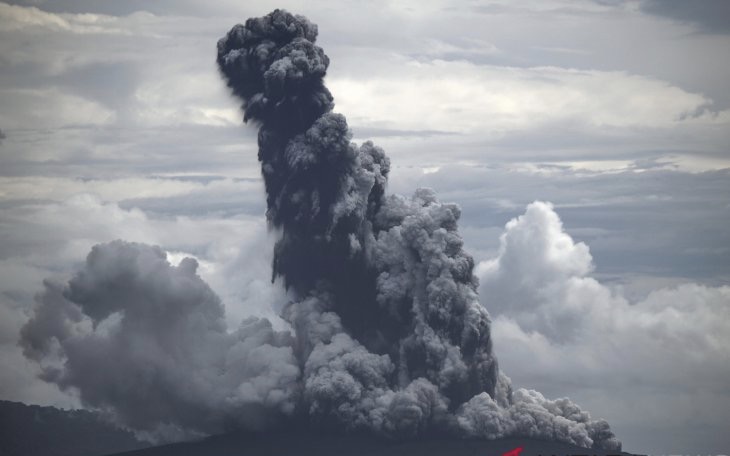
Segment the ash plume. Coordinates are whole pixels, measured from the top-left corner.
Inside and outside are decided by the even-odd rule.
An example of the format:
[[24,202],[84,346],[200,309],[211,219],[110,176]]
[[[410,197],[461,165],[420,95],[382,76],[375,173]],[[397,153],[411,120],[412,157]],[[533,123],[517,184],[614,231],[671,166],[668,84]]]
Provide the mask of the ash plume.
[[385,194],[390,163],[382,149],[369,142],[356,146],[344,116],[333,112],[333,98],[323,82],[330,60],[316,43],[317,27],[305,18],[280,10],[235,26],[218,43],[217,63],[225,81],[241,102],[245,120],[258,126],[259,157],[267,196],[267,220],[281,234],[274,251],[273,278],[280,277],[293,298],[280,314],[291,330],[278,333],[267,320],[248,319],[232,334],[225,330],[221,302],[196,273],[193,259],[171,267],[159,248],[118,241],[93,248],[84,268],[65,286],[47,283],[34,318],[23,328],[25,355],[41,362],[45,378],[64,388],[75,388],[86,405],[107,411],[120,424],[149,435],[211,433],[235,426],[257,429],[291,423],[341,432],[366,431],[393,438],[412,438],[426,433],[478,438],[521,436],[556,440],[593,448],[620,449],[620,445],[604,420],[595,420],[567,399],[549,400],[533,390],[512,390],[509,379],[500,372],[492,348],[489,314],[479,302],[473,261],[458,232],[459,206],[440,202],[430,189],[418,189],[412,197]]
[[[482,391],[494,396],[497,385],[497,363],[492,355],[487,312],[478,304],[472,258],[462,250],[462,241],[456,230],[460,211],[454,204],[440,204],[431,191],[419,190],[413,198],[383,197],[390,163],[382,150],[368,142],[359,147],[354,145],[344,116],[332,112],[332,96],[322,82],[330,60],[315,43],[317,27],[304,18],[280,11],[235,27],[218,44],[218,65],[234,93],[243,99],[245,118],[259,124],[259,152],[267,193],[269,223],[283,232],[275,247],[274,274],[283,276],[285,283],[302,299],[317,297],[320,305],[316,312],[334,312],[339,320],[336,332],[351,335],[370,352],[385,355],[394,364],[392,373],[381,376],[387,385],[404,388],[419,377],[438,387],[453,402],[460,403]],[[311,342],[303,355],[316,348],[316,343],[328,344],[332,335]]]
[[140,244],[116,241],[93,247],[84,266],[65,286],[46,281],[44,292],[39,295],[36,314],[22,329],[21,340],[27,357],[41,362],[43,378],[65,388],[76,388],[84,404],[107,413],[126,427],[143,432],[141,436],[159,440],[177,439],[190,435],[214,433],[235,425],[258,429],[291,413],[296,403],[299,368],[293,355],[290,333],[273,331],[270,321],[253,318],[244,320],[236,332],[227,333],[223,307],[218,297],[196,273],[197,262],[189,257],[175,267],[167,262],[165,252],[159,248]]

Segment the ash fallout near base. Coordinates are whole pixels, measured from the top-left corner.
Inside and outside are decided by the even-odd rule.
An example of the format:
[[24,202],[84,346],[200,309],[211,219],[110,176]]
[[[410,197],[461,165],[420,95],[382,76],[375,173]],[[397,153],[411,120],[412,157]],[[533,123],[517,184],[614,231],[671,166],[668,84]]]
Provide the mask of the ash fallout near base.
[[536,391],[511,388],[510,380],[500,371],[492,347],[489,315],[479,300],[473,262],[458,232],[459,206],[439,202],[432,190],[420,189],[411,197],[385,194],[390,162],[383,150],[369,142],[355,146],[344,115],[333,113],[334,101],[323,81],[330,60],[316,43],[317,27],[304,17],[279,10],[234,27],[218,44],[217,64],[233,93],[242,100],[245,120],[258,126],[259,157],[267,195],[267,219],[280,235],[274,251],[273,278],[281,278],[293,298],[280,313],[291,329],[278,332],[267,319],[247,318],[235,332],[226,331],[221,300],[196,273],[197,263],[189,258],[172,267],[159,247],[116,241],[94,247],[83,268],[66,285],[46,283],[36,313],[21,332],[25,355],[41,363],[44,378],[64,388],[77,388],[84,405],[106,412],[119,424],[150,438],[166,440],[220,432],[237,427],[256,429],[295,425],[341,432],[364,431],[398,439],[434,433],[469,438],[532,437],[618,451],[621,445],[604,420],[595,420],[568,399],[548,400]]

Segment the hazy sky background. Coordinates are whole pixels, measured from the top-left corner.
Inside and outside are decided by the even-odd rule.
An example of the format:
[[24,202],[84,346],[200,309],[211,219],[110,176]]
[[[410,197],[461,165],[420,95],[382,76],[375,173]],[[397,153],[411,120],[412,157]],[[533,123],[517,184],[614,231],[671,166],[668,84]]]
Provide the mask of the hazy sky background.
[[37,0],[0,6],[0,399],[71,406],[76,400],[35,378],[36,368],[15,344],[45,278],[64,280],[81,264],[92,245],[118,238],[161,245],[174,263],[186,255],[200,260],[202,276],[225,301],[230,327],[250,313],[271,316],[286,293],[269,283],[272,236],[267,234],[254,128],[241,127],[241,114],[216,71],[215,43],[233,24],[282,6],[319,24],[319,41],[331,59],[327,80],[339,112],[346,115],[358,142],[370,138],[386,150],[393,164],[389,191],[410,194],[419,186],[433,187],[442,199],[462,205],[461,232],[479,264],[482,298],[493,318],[495,347],[501,366],[517,386],[534,388],[551,397],[569,396],[597,417],[607,418],[628,451],[678,454],[727,452],[730,439],[730,229],[730,3],[723,1],[460,1],[338,2]]

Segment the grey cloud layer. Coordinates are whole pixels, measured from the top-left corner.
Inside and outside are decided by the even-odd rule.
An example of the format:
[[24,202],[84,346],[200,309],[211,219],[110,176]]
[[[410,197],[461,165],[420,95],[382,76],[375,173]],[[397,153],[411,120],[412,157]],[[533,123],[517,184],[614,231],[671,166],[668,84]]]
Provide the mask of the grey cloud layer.
[[730,33],[730,4],[721,0],[702,0],[698,2],[689,3],[678,0],[644,0],[641,4],[641,9],[648,13],[663,16],[678,21],[692,24],[696,26],[704,33],[721,33],[725,34]]

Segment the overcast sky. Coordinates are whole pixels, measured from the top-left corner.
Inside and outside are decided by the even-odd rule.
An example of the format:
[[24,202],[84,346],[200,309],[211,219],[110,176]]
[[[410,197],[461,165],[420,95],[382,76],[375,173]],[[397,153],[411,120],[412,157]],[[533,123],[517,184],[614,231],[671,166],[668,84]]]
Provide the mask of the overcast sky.
[[231,328],[248,314],[271,316],[285,292],[269,283],[272,237],[267,233],[254,130],[243,126],[237,102],[229,96],[215,66],[215,43],[233,24],[282,6],[319,24],[319,43],[332,59],[326,82],[360,142],[370,138],[387,151],[393,164],[389,191],[410,194],[419,186],[433,187],[443,200],[461,204],[465,245],[479,263],[482,300],[494,319],[494,344],[501,366],[517,386],[534,388],[551,397],[569,396],[597,417],[607,418],[628,452],[688,454],[727,452],[730,440],[730,232],[730,3],[723,1],[447,1],[152,1],[30,0],[0,5],[0,398],[64,406],[76,405],[76,399],[35,378],[37,367],[22,357],[17,332],[33,312],[34,298],[46,278],[62,280],[80,266],[92,245],[118,238],[161,245],[173,262],[192,255],[201,263],[200,274],[223,299]]

